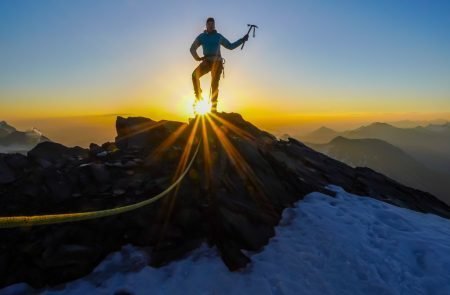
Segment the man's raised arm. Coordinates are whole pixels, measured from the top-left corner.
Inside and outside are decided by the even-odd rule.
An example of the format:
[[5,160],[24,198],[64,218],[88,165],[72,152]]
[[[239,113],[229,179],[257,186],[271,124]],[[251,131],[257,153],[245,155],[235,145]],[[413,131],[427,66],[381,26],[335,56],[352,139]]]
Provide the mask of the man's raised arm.
[[237,40],[236,42],[232,43],[227,39],[225,37],[221,36],[220,43],[221,45],[230,50],[232,50],[236,48],[242,44],[243,42],[248,40],[248,35],[245,35],[244,37]]

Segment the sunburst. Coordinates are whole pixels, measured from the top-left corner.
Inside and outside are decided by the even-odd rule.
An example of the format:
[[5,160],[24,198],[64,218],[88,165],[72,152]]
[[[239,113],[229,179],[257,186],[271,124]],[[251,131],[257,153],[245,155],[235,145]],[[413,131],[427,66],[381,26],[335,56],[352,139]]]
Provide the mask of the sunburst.
[[203,99],[196,101],[194,105],[194,114],[197,115],[205,115],[209,113],[211,109],[211,104],[210,102]]
[[[202,107],[197,108],[197,115],[191,123],[193,128],[181,128],[161,145],[158,150],[160,154],[178,138],[186,132],[189,132],[186,139],[186,143],[182,152],[174,175],[174,179],[180,175],[185,169],[189,159],[192,155],[191,151],[195,143],[202,144],[203,162],[203,172],[202,187],[206,193],[204,197],[213,202],[215,185],[216,181],[213,178],[213,166],[215,163],[211,149],[210,140],[215,144],[216,139],[218,141],[235,171],[243,182],[245,186],[249,191],[249,195],[261,211],[262,210],[269,216],[274,217],[278,214],[266,195],[264,183],[260,180],[257,174],[238,149],[230,136],[229,132],[236,134],[243,140],[252,142],[256,139],[252,134],[220,116],[210,113],[210,105],[204,102],[200,101]],[[173,193],[163,201],[159,219],[164,223],[160,233],[159,242],[163,240],[175,205],[180,187],[178,185]]]

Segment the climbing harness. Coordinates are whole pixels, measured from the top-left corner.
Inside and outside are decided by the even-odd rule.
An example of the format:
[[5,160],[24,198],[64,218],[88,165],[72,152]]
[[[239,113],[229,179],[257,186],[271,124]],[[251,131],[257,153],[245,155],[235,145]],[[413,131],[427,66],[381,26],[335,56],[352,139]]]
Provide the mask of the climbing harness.
[[72,222],[86,220],[116,215],[137,209],[153,203],[166,196],[170,192],[184,179],[194,162],[198,153],[201,142],[200,141],[188,165],[181,175],[168,187],[162,192],[153,197],[137,203],[109,209],[94,211],[74,213],[51,214],[47,215],[23,216],[0,217],[0,228],[11,228],[24,227]]

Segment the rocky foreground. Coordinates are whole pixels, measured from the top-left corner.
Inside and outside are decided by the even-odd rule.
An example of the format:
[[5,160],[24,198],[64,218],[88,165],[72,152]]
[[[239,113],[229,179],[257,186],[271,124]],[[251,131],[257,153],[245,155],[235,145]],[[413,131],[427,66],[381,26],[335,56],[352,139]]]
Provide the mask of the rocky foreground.
[[246,266],[250,261],[242,250],[259,251],[267,243],[280,219],[282,210],[311,192],[335,193],[324,188],[329,184],[335,184],[354,194],[369,196],[398,206],[422,212],[430,212],[446,218],[450,218],[450,208],[431,194],[407,187],[368,168],[353,168],[315,151],[293,139],[282,141],[250,124],[238,114],[222,113],[215,117],[193,120],[188,124],[169,121],[155,121],[145,118],[117,118],[117,136],[115,142],[101,145],[92,144],[89,149],[69,148],[56,143],[45,142],[38,145],[25,156],[18,154],[0,154],[0,216],[30,215],[98,210],[134,203],[148,198],[162,191],[172,183],[192,156],[196,146],[200,144],[200,151],[191,169],[176,191],[156,203],[129,213],[87,221],[16,229],[0,229],[0,288],[18,282],[26,282],[37,288],[62,283],[88,274],[105,256],[129,243],[149,251],[151,266],[161,266],[182,257],[205,242],[218,248],[224,262],[230,270],[236,270]]

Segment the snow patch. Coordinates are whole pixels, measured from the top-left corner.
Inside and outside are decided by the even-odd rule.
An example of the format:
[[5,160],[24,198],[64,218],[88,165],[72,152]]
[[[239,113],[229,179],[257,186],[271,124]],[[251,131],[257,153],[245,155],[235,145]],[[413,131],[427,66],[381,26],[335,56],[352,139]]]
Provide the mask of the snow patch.
[[[217,254],[216,249],[203,246],[196,250],[187,258],[158,269],[147,266],[148,258],[144,252],[132,246],[126,246],[120,251],[109,256],[88,276],[56,289],[41,290],[42,294],[129,294],[188,294],[375,294],[450,294],[450,221],[431,214],[424,214],[401,208],[370,198],[350,194],[338,186],[330,185],[328,189],[337,193],[335,197],[316,192],[309,194],[293,208],[286,209],[275,236],[262,252],[250,254],[253,262],[246,270],[234,273],[229,272]],[[0,294],[28,294],[31,290],[23,283],[1,290]]]

